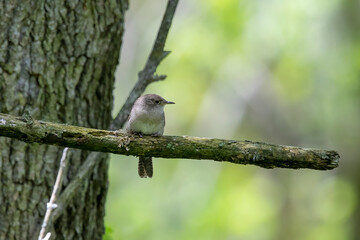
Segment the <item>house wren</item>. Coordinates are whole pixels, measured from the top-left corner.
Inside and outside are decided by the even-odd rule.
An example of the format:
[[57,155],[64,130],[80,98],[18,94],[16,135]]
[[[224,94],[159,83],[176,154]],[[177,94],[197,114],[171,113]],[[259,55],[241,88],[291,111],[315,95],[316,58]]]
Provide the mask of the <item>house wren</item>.
[[[130,113],[128,120],[125,125],[125,129],[127,133],[132,134],[158,136],[162,136],[164,131],[165,122],[164,107],[167,104],[176,104],[166,100],[160,96],[155,94],[148,94],[138,98],[135,102]],[[138,172],[139,176],[143,178],[147,177],[151,178],[153,175],[152,157],[139,156],[138,168]]]

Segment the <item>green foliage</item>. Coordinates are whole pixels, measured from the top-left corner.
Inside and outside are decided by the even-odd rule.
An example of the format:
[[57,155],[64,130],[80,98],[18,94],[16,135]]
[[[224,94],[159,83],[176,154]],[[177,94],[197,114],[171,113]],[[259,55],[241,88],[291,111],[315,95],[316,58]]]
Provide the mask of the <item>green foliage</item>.
[[[137,179],[135,158],[113,156],[110,171],[110,185],[106,220],[114,230],[110,235],[115,239],[291,239],[300,240],[325,239],[344,240],[356,235],[356,228],[360,223],[349,224],[359,212],[358,181],[360,129],[360,41],[358,33],[359,14],[344,0],[324,0],[316,1],[304,0],[288,1],[213,0],[209,1],[181,1],[166,47],[171,53],[157,71],[169,75],[165,81],[151,85],[146,91],[159,94],[176,103],[174,107],[166,109],[165,135],[189,135],[256,140],[307,147],[315,147],[339,150],[341,157],[339,170],[330,172],[313,172],[309,170],[265,170],[254,167],[215,163],[210,161],[188,161],[184,160],[164,161],[155,158],[153,180]],[[137,8],[131,6],[127,18],[137,31],[132,43],[125,42],[121,61],[126,67],[120,66],[118,87],[115,91],[115,112],[119,107],[136,79],[136,72],[142,67],[157,29],[160,8],[150,8],[159,3],[152,2]]]

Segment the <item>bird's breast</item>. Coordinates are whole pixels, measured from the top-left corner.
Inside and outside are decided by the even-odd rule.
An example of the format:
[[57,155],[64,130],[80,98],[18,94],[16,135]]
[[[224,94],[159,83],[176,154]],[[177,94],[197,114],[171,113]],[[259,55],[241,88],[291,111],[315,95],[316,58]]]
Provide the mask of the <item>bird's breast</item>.
[[164,121],[164,116],[163,112],[161,113],[157,113],[151,112],[153,113],[143,112],[137,112],[137,114],[135,114],[128,120],[130,120],[129,125],[131,132],[139,132],[145,135],[151,135],[156,134],[161,135],[163,134],[165,122]]

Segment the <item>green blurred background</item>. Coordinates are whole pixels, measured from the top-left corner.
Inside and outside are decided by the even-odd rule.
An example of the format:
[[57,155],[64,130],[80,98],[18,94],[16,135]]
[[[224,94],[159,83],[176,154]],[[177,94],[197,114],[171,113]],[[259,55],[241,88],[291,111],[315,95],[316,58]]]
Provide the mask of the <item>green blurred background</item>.
[[[156,93],[177,104],[166,108],[167,124],[165,130],[165,135],[188,135],[243,140],[264,141],[269,143],[338,150],[341,156],[339,169],[328,171],[278,169],[268,170],[257,167],[207,161],[172,159],[154,159],[154,179],[140,179],[137,174],[137,158],[112,155],[110,166],[110,183],[105,220],[107,228],[105,239],[248,239],[284,239],[329,240],[360,239],[360,174],[360,0],[349,0],[180,0],[166,46],[172,52],[161,65],[157,73],[169,75],[165,81],[152,84],[146,93]],[[152,45],[166,5],[166,0],[130,0],[130,7],[126,17],[126,29],[115,90],[114,115],[119,110],[137,79],[137,72],[143,67]]]

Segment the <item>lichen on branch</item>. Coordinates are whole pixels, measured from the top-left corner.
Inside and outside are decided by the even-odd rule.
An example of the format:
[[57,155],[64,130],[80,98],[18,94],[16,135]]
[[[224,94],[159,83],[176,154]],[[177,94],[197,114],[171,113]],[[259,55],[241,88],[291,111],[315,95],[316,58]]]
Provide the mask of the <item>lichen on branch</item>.
[[230,162],[238,164],[250,164],[266,168],[290,168],[295,169],[302,168],[306,168],[318,170],[328,170],[336,168],[338,165],[339,154],[335,151],[312,149],[278,145],[259,142],[227,140],[223,139],[205,138],[186,136],[171,136],[153,137],[147,136],[141,137],[128,135],[122,131],[108,131],[54,123],[39,121],[31,119],[31,123],[22,118],[4,114],[0,114],[0,136],[15,138],[21,141],[55,145],[92,151],[107,152],[116,154],[140,156],[148,156],[166,158],[204,159]]

